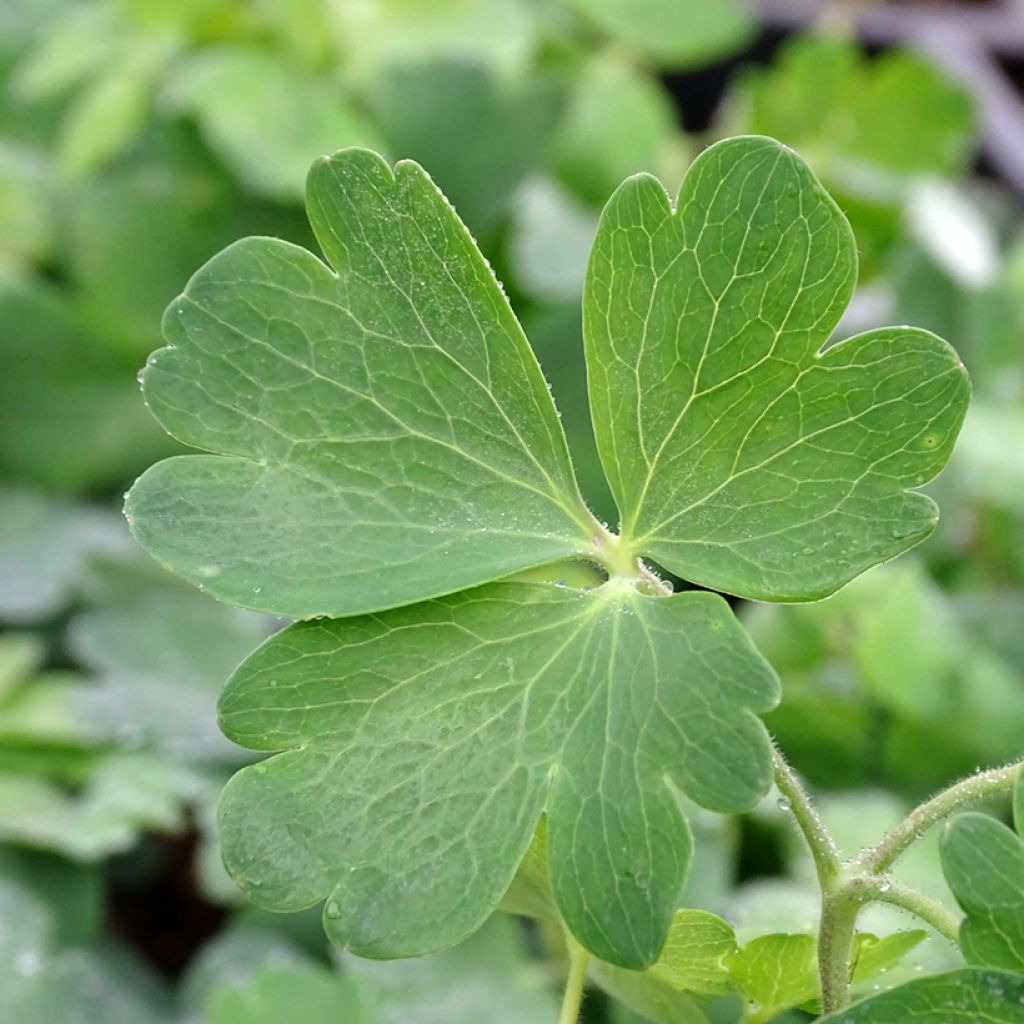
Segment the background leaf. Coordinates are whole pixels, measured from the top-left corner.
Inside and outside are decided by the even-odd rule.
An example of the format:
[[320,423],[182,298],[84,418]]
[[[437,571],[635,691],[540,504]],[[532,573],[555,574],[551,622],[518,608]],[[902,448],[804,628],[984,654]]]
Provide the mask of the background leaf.
[[821,1019],[832,1024],[902,1024],[911,1019],[922,1024],[969,1024],[984,1021],[993,1024],[1020,1024],[1024,1019],[1024,977],[997,971],[968,969],[917,979],[897,988],[861,1001],[847,1009]]

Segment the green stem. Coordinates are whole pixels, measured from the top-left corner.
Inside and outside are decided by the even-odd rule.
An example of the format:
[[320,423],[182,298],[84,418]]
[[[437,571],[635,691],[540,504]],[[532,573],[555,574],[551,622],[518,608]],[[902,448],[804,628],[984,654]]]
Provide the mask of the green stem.
[[919,806],[858,859],[855,866],[858,870],[874,874],[885,872],[916,839],[932,826],[965,806],[989,796],[1009,792],[1013,787],[1021,771],[1024,759],[1003,767],[978,773],[953,785]]
[[830,889],[841,872],[842,862],[840,852],[833,839],[796,774],[786,761],[780,750],[772,743],[775,781],[785,806],[791,813],[810,850],[823,894]]
[[773,742],[773,755],[775,782],[782,799],[809,848],[815,867],[821,893],[821,913],[818,938],[818,959],[824,1012],[833,1012],[847,1005],[854,931],[860,904],[846,890],[843,880],[843,863],[840,851],[799,779]]
[[849,988],[851,976],[851,956],[856,923],[861,904],[840,885],[833,891],[823,892],[818,941],[818,957],[823,1014],[829,1014],[842,1009],[849,1003]]
[[589,958],[589,953],[566,932],[566,940],[569,958],[569,972],[564,993],[558,1024],[577,1024],[581,1007]]
[[861,903],[870,902],[886,903],[908,911],[933,928],[940,934],[954,944],[958,944],[960,919],[940,902],[913,887],[891,879],[875,876],[856,876],[847,883],[848,892]]

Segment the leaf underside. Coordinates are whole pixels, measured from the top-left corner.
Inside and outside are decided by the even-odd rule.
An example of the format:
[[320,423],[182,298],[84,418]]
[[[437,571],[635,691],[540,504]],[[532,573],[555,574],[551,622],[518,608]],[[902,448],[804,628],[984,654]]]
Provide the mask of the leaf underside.
[[762,600],[810,600],[827,596],[862,571],[907,549],[933,531],[938,511],[929,497],[907,490],[932,479],[947,461],[966,407],[970,384],[955,351],[935,335],[909,328],[885,328],[858,336],[821,352],[851,297],[856,275],[855,243],[845,218],[797,155],[770,139],[735,139],[709,149],[690,167],[674,208],[657,179],[641,174],[624,183],[607,204],[593,248],[585,293],[584,322],[591,404],[600,455],[621,513],[623,533],[642,551],[682,577],[714,589]]
[[326,898],[325,926],[332,938],[367,956],[408,956],[453,943],[482,923],[508,887],[543,812],[547,814],[547,842],[553,892],[561,913],[578,938],[602,958],[636,968],[651,963],[661,948],[689,862],[690,840],[670,782],[712,810],[735,811],[750,807],[771,783],[767,738],[756,716],[777,700],[777,682],[719,597],[702,592],[655,599],[629,590],[580,592],[552,586],[499,584],[380,615],[294,625],[269,641],[236,673],[221,701],[221,723],[229,737],[253,749],[290,751],[238,773],[224,791],[220,823],[228,868],[246,891],[265,906],[290,911]]
[[173,436],[217,455],[176,457],[157,464],[139,479],[125,507],[137,540],[163,564],[224,601],[295,618],[356,614],[439,595],[578,553],[591,539],[559,421],[540,370],[508,303],[465,228],[421,168],[405,161],[393,170],[373,153],[352,150],[314,165],[308,183],[308,210],[315,233],[334,270],[301,247],[269,238],[248,238],[226,249],[198,272],[164,317],[169,346],[151,357],[144,375],[144,394],[153,413]]
[[599,450],[622,514],[622,540],[611,539],[581,503],[557,413],[536,360],[499,286],[457,216],[420,168],[352,149],[316,163],[308,179],[308,214],[329,265],[302,249],[269,238],[237,242],[201,269],[165,317],[168,346],[152,356],[143,384],[152,411],[175,437],[209,452],[164,461],[136,482],[125,507],[137,539],[164,565],[225,601],[296,618],[339,617],[290,627],[251,656],[230,683],[221,704],[224,731],[242,745],[279,754],[231,780],[220,813],[228,868],[256,902],[283,911],[324,900],[328,934],[365,955],[394,958],[453,944],[483,921],[505,892],[543,812],[554,900],[575,936],[606,961],[633,968],[651,963],[665,940],[689,860],[689,837],[674,789],[719,812],[747,809],[771,785],[770,743],[757,715],[775,704],[778,682],[717,596],[644,597],[619,577],[591,592],[495,580],[560,558],[601,556],[606,544],[656,559],[688,580],[746,596],[790,601],[824,596],[864,569],[911,546],[933,529],[935,505],[909,489],[935,476],[947,457],[966,405],[968,382],[955,353],[934,335],[902,328],[876,331],[820,352],[849,297],[855,272],[854,242],[841,215],[795,154],[769,139],[745,138],[714,145],[692,165],[675,211],[658,183],[644,175],[625,182],[605,209],[589,268],[584,309],[590,395]]

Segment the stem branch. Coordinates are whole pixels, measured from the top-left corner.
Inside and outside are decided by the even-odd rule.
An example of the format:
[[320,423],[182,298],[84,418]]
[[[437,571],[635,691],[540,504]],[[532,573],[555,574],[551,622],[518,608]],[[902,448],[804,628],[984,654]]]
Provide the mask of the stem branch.
[[976,774],[949,787],[916,808],[901,822],[884,835],[880,841],[861,855],[855,865],[858,870],[874,874],[885,872],[924,831],[963,807],[986,797],[1006,792],[1012,789],[1024,764],[1023,760],[1005,766]]
[[874,901],[893,905],[911,913],[933,928],[940,934],[954,944],[958,943],[960,920],[945,905],[913,887],[891,879],[874,876],[856,876],[847,883],[848,891],[861,903]]
[[558,1024],[577,1024],[581,1007],[589,957],[589,953],[566,931],[566,940],[569,959],[569,971],[563,998]]
[[773,744],[773,753],[775,782],[810,850],[823,894],[831,887],[840,873],[842,866],[841,855],[833,839],[796,774],[787,762],[779,749]]

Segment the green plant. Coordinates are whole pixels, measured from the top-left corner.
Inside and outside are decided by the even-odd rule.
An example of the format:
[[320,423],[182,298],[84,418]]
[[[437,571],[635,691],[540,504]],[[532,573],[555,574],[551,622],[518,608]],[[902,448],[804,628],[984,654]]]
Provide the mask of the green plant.
[[[574,1021],[591,957],[593,978],[652,1020],[700,1019],[710,1002],[744,997],[744,1019],[764,1022],[797,1005],[863,1022],[894,1020],[918,999],[923,1020],[948,1020],[945,998],[980,1001],[1024,984],[1005,960],[912,983],[844,1012],[854,984],[899,962],[925,935],[856,933],[857,913],[869,901],[896,904],[954,941],[959,923],[949,910],[886,872],[920,832],[971,801],[1012,789],[1016,766],[979,774],[924,804],[862,856],[846,860],[758,718],[778,701],[778,680],[719,596],[699,590],[673,594],[664,573],[756,601],[815,601],[927,537],[938,519],[933,501],[916,491],[945,465],[965,413],[969,388],[963,365],[948,344],[922,329],[886,328],[827,344],[856,282],[855,244],[844,217],[797,155],[772,139],[746,136],[714,145],[694,162],[674,204],[651,176],[628,178],[606,205],[591,255],[584,296],[584,330],[595,441],[622,520],[613,533],[582,502],[550,390],[500,288],[454,211],[419,166],[349,149],[313,165],[306,194],[310,222],[330,265],[294,245],[263,237],[235,243],[200,270],[164,318],[168,346],[150,357],[142,382],[149,408],[176,439],[210,453],[172,458],[148,470],[131,489],[124,509],[137,540],[169,570],[231,604],[302,620],[270,638],[236,670],[219,702],[221,727],[238,744],[275,755],[234,775],[218,812],[226,866],[244,891],[264,908],[293,911],[323,901],[327,935],[366,957],[421,955],[461,941],[499,906],[563,926],[571,971],[561,1021]],[[819,937],[782,933],[743,943],[722,918],[677,908],[693,847],[681,802],[731,814],[752,808],[774,783],[813,855],[822,897]],[[970,916],[997,920],[951,879]]]

